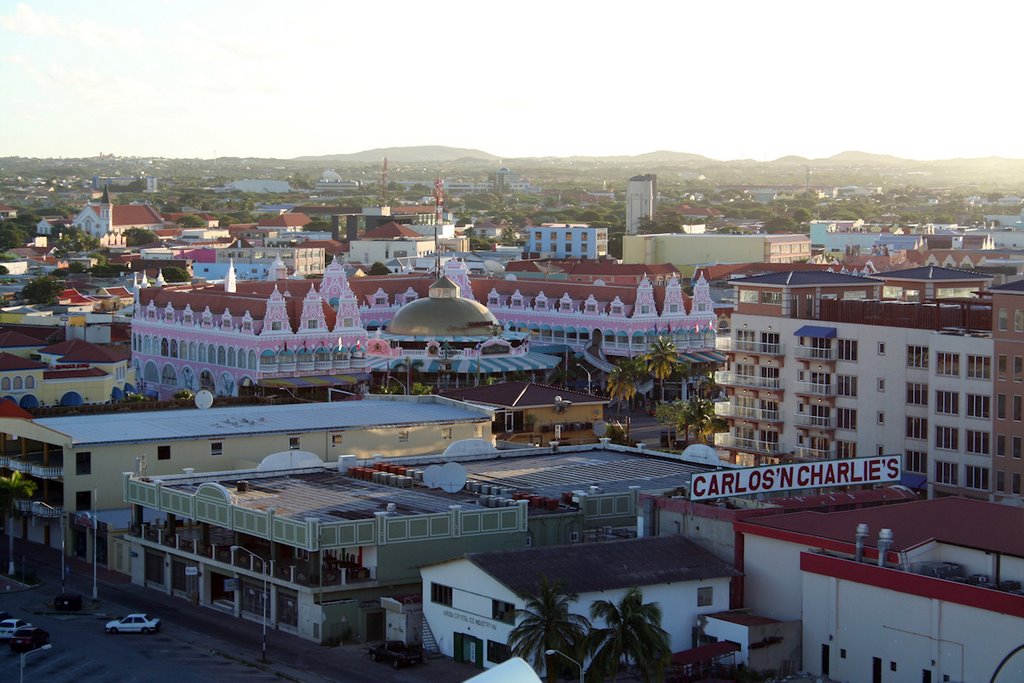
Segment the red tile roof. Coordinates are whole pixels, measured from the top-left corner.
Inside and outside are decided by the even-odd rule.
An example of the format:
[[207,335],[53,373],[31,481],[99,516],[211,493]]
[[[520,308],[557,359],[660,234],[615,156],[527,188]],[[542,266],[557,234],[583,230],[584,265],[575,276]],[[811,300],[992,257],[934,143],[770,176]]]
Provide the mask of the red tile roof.
[[419,239],[424,237],[424,236],[394,221],[392,221],[379,226],[375,229],[367,232],[361,239],[378,240],[405,238]]
[[311,222],[311,220],[307,215],[300,213],[286,213],[261,220],[256,224],[260,227],[301,227]]
[[162,225],[163,221],[162,217],[149,205],[141,204],[143,205],[113,205],[113,225],[118,227],[139,226]]
[[33,416],[29,413],[21,408],[11,400],[7,399],[0,400],[0,417],[9,418],[33,419]]
[[106,376],[109,374],[98,368],[73,368],[63,369],[59,368],[57,369],[47,370],[43,372],[43,376],[44,380],[55,379],[68,379],[88,377],[97,377]]
[[69,363],[74,362],[90,362],[109,363],[127,360],[130,356],[130,349],[118,346],[107,346],[96,344],[80,339],[71,339],[42,348],[39,352],[47,354],[59,356],[61,362]]
[[4,352],[0,352],[0,371],[25,370],[30,370],[48,368],[47,364],[18,356]]
[[32,337],[21,332],[8,330],[0,331],[0,348],[33,347],[38,347],[45,341],[36,337]]

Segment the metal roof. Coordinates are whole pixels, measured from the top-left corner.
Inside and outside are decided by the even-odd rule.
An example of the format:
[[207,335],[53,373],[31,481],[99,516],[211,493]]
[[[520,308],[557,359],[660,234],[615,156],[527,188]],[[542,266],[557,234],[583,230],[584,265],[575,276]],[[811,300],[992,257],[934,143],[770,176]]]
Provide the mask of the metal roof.
[[441,422],[490,421],[490,414],[484,409],[437,397],[417,397],[389,396],[356,401],[227,407],[204,410],[196,409],[110,413],[101,415],[81,415],[41,418],[34,419],[34,423],[68,436],[76,447],[89,445],[245,436],[279,433],[296,433],[374,427],[378,428]]

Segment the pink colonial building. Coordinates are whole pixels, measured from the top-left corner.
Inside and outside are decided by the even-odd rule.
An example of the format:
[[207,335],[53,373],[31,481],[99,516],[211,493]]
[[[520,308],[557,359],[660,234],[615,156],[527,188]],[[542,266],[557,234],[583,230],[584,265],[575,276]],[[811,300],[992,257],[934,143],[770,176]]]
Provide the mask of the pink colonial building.
[[[421,275],[349,278],[336,261],[326,268],[322,280],[280,280],[261,282],[236,282],[232,270],[223,285],[137,288],[133,327],[133,364],[144,389],[166,397],[181,389],[207,389],[219,395],[234,395],[254,386],[295,388],[356,383],[370,370],[387,370],[389,363],[373,356],[395,355],[378,340],[401,307],[426,295],[435,278]],[[618,285],[476,277],[470,280],[464,262],[449,261],[444,274],[458,286],[461,296],[487,306],[507,333],[525,334],[534,352],[583,352],[590,363],[605,371],[612,367],[606,356],[628,357],[643,353],[657,336],[670,336],[686,360],[699,363],[720,361],[724,356],[713,351],[718,322],[706,281],[695,281],[693,297],[685,295],[677,277],[658,287],[644,277],[638,285]],[[464,349],[452,365],[479,373],[480,364],[469,362],[476,349]]]

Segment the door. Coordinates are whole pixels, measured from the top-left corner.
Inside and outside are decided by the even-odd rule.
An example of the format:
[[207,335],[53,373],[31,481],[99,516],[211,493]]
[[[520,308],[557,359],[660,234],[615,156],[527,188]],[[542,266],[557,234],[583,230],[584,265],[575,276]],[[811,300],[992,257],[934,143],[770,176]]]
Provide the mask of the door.
[[828,644],[823,644],[821,650],[821,672],[823,676],[830,676],[830,649]]
[[872,683],[882,683],[882,660],[875,656],[872,660]]

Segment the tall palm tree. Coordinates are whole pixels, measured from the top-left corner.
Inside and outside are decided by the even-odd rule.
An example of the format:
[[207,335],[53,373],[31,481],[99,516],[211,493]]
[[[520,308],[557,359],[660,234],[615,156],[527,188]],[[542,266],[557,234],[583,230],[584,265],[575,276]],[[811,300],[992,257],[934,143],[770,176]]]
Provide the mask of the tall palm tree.
[[21,500],[27,500],[33,495],[36,489],[36,482],[23,478],[21,471],[15,471],[8,477],[0,477],[0,511],[4,515],[5,525],[7,526],[9,543],[8,554],[8,574],[13,575],[15,571],[15,566],[13,549],[14,541],[13,532],[14,520],[18,515],[18,509],[17,502]]
[[526,595],[525,608],[516,610],[517,624],[510,633],[508,643],[513,653],[529,662],[536,669],[545,666],[547,683],[556,683],[559,668],[555,659],[556,655],[546,655],[547,650],[557,650],[571,654],[581,652],[590,623],[584,616],[570,612],[571,603],[579,597],[576,593],[565,593],[563,581],[549,582],[546,576],[541,575],[536,595]]
[[661,402],[665,402],[665,381],[672,376],[680,364],[678,353],[676,345],[669,337],[659,336],[649,347],[648,352],[641,357],[648,371],[660,384]]
[[609,397],[623,401],[630,402],[637,393],[637,385],[641,383],[647,373],[646,367],[641,360],[637,359],[625,359],[619,362],[610,372],[607,379],[607,389]]
[[591,619],[604,621],[605,627],[592,630],[588,639],[588,649],[592,656],[590,669],[602,680],[609,675],[614,683],[622,661],[636,664],[645,682],[653,674],[656,680],[662,680],[664,667],[671,655],[671,650],[668,633],[661,627],[662,611],[656,603],[643,603],[643,593],[634,586],[616,603],[606,600],[595,601],[591,606]]
[[681,412],[681,419],[685,422],[687,435],[692,430],[696,439],[706,441],[708,437],[716,431],[714,408],[713,401],[694,395],[683,405]]

